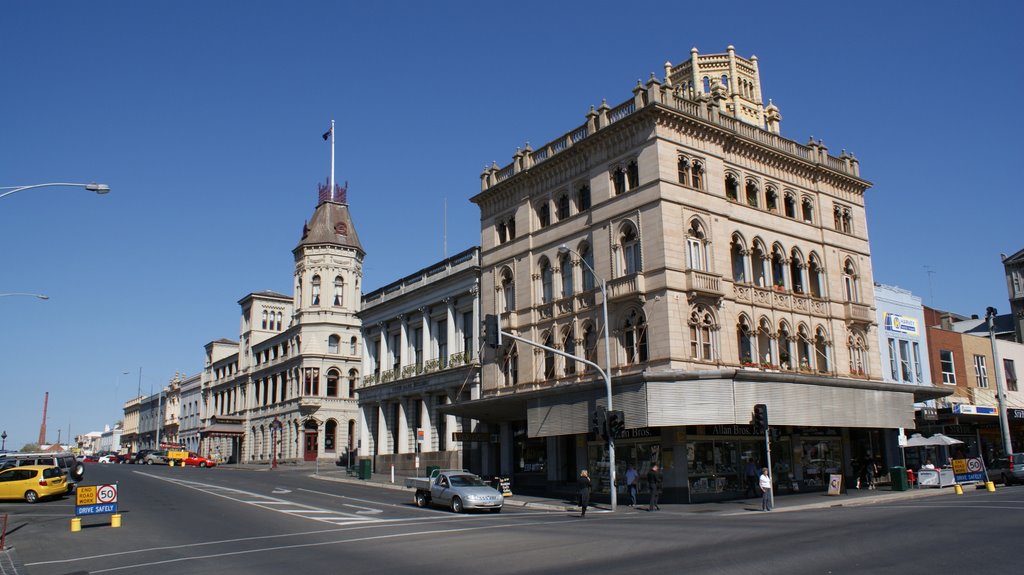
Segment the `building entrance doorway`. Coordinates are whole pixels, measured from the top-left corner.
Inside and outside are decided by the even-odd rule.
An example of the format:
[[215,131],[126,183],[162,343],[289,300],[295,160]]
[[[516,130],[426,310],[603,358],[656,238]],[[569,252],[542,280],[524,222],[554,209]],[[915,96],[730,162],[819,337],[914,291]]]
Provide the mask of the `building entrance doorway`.
[[316,421],[307,421],[304,426],[304,442],[303,459],[306,461],[316,461],[318,454],[318,427]]

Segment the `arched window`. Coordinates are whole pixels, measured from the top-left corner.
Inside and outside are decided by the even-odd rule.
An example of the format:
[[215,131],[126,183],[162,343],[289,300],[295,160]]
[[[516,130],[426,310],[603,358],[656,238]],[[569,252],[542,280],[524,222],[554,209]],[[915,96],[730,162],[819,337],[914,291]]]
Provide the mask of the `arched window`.
[[684,156],[679,156],[677,163],[678,179],[680,184],[686,185],[690,185],[690,162],[688,158]]
[[542,304],[547,304],[552,302],[553,298],[553,272],[548,258],[542,258],[539,265],[540,291],[540,300]]
[[[590,362],[597,363],[597,336],[593,324],[586,324],[583,328],[583,334],[582,338],[584,358]],[[591,366],[585,364],[584,371],[590,371],[594,368]]]
[[710,92],[710,81],[709,79],[706,75],[702,80],[703,93],[707,94],[708,93]]
[[844,264],[843,269],[843,280],[845,301],[853,303],[859,302],[859,296],[858,275],[851,259],[847,259]]
[[823,327],[817,327],[814,340],[815,356],[815,363],[817,367],[817,371],[823,373],[831,372],[831,344]]
[[561,294],[564,299],[572,296],[574,292],[573,263],[569,253],[561,255],[560,264],[560,272]]
[[623,275],[630,275],[642,271],[641,260],[641,247],[638,235],[635,226],[628,224],[621,229],[619,242],[622,255],[622,265]]
[[625,171],[621,166],[614,169],[612,176],[612,180],[614,192],[615,195],[622,195],[626,190],[626,176]]
[[747,204],[752,207],[759,207],[759,190],[757,182],[753,180],[747,180],[745,188]]
[[539,226],[542,228],[549,226],[551,222],[550,219],[550,206],[546,200],[538,206],[538,212]]
[[328,339],[328,353],[333,354],[338,354],[339,350],[340,338],[336,335],[330,335]]
[[355,369],[351,369],[348,373],[348,398],[355,398],[358,377],[358,373]]
[[752,330],[748,318],[744,315],[740,315],[737,327],[737,338],[740,364],[745,365],[754,365],[755,359],[755,353],[752,334]]
[[746,250],[742,239],[738,236],[733,236],[730,250],[733,281],[739,283],[747,283],[746,264]]
[[636,189],[639,185],[639,175],[637,162],[634,160],[627,165],[627,180],[628,190]]
[[[572,327],[567,327],[562,330],[561,337],[561,349],[566,353],[577,356],[577,345]],[[564,358],[564,375],[574,375],[576,372],[576,361],[566,357]]]
[[729,80],[728,76],[724,74],[721,77],[721,84],[724,88],[728,88]]
[[687,232],[688,262],[690,269],[708,271],[708,262],[709,258],[706,252],[707,239],[703,229],[699,221],[695,219],[691,222],[690,228]]
[[[555,354],[551,351],[547,350],[543,350],[544,363],[543,368],[543,376],[545,380],[550,380],[555,378]],[[542,344],[549,348],[553,347],[554,342],[550,332],[545,332],[542,336]]]
[[276,327],[277,331],[281,331],[282,327],[282,320],[283,316],[281,312],[277,312],[276,317]]
[[778,212],[779,203],[778,192],[773,186],[767,186],[765,193],[765,208],[769,211],[774,212]]
[[262,315],[262,329],[268,329],[268,315],[269,315],[267,310],[263,310]]
[[503,305],[502,313],[507,313],[515,310],[515,288],[512,270],[506,267],[502,269],[500,277],[500,288],[502,296],[501,300]]
[[632,309],[623,326],[623,345],[626,355],[626,363],[631,365],[648,361],[647,327],[644,315],[636,309]]
[[810,295],[817,298],[823,297],[822,269],[816,254],[812,253],[809,259],[808,268],[808,285]]
[[784,289],[786,286],[785,269],[786,265],[784,252],[780,245],[774,245],[771,259],[771,269],[773,285],[780,289]]
[[302,298],[303,284],[301,279],[298,279],[296,289],[296,307],[302,307]]
[[498,244],[504,244],[508,239],[508,232],[507,225],[505,221],[499,221],[496,225],[496,229],[498,237]]
[[790,257],[790,265],[789,267],[790,277],[793,293],[802,294],[805,292],[803,272],[804,267],[801,256],[798,250],[794,248],[791,252]]
[[779,356],[779,362],[781,369],[787,370],[796,369],[792,359],[792,340],[791,332],[788,326],[784,321],[779,324],[777,339],[777,344]]
[[321,280],[319,275],[314,275],[311,282],[312,288],[312,305],[316,306],[320,305],[320,296]]
[[327,382],[326,393],[327,397],[339,397],[339,386],[340,374],[334,370],[330,370],[327,375]]
[[568,219],[570,216],[570,200],[568,194],[562,193],[558,198],[557,202],[558,208],[557,216],[560,221]]
[[776,364],[774,360],[775,355],[773,347],[773,338],[772,327],[767,318],[762,317],[758,324],[757,337],[758,362],[763,366],[771,366]]
[[731,173],[728,173],[725,178],[725,191],[727,199],[734,201],[738,201],[739,180],[737,176]]
[[590,249],[589,245],[582,244],[578,251],[580,258],[584,263],[581,270],[582,276],[582,288],[584,292],[594,289],[596,282],[593,270],[594,262],[593,253]]
[[755,285],[762,287],[768,287],[767,271],[766,267],[768,256],[763,245],[759,241],[755,241],[751,253],[750,258],[752,269],[752,278]]
[[702,162],[696,160],[692,162],[690,170],[691,179],[690,184],[693,188],[699,189],[703,189],[704,166]]
[[811,343],[806,326],[801,324],[798,328],[797,335],[797,352],[799,364],[800,371],[810,371],[812,366],[811,347]]
[[333,419],[327,421],[325,425],[324,446],[325,451],[331,452],[335,451],[337,432],[337,422]]
[[350,340],[349,350],[349,354],[352,355],[357,355],[357,339],[354,335]]
[[505,352],[502,363],[501,369],[505,386],[512,386],[518,384],[518,355],[516,343],[512,343]]
[[796,218],[796,200],[795,195],[791,192],[786,192],[784,195],[784,216],[791,218]]
[[344,287],[343,280],[341,276],[337,276],[334,280],[334,291],[333,306],[339,307],[343,305],[343,291]]
[[714,361],[719,357],[716,341],[716,334],[718,327],[714,316],[710,309],[705,306],[695,306],[691,312],[688,323],[690,332],[691,356],[694,360],[703,361]]
[[582,212],[590,209],[591,205],[591,193],[590,186],[586,184],[582,184],[578,190],[576,196],[577,212]]
[[848,351],[850,359],[850,374],[861,376],[866,375],[866,368],[867,364],[866,359],[867,347],[865,341],[865,337],[857,330],[851,330],[848,340]]
[[811,223],[813,222],[813,215],[814,211],[813,204],[813,200],[808,196],[804,196],[802,199],[802,218],[804,222]]

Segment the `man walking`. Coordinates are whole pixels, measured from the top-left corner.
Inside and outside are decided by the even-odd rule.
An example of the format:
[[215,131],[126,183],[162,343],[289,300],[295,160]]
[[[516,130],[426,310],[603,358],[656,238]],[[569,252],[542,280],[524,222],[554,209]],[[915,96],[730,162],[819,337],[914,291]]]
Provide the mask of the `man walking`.
[[637,492],[638,488],[637,484],[638,478],[638,474],[632,463],[629,463],[625,475],[625,482],[630,500],[629,507],[635,507],[637,500]]
[[649,511],[661,510],[658,504],[658,499],[662,489],[663,479],[658,463],[653,463],[647,476],[648,485],[651,493],[650,498]]
[[772,481],[767,467],[762,469],[762,473],[758,480],[762,495],[762,511],[770,512],[772,509]]

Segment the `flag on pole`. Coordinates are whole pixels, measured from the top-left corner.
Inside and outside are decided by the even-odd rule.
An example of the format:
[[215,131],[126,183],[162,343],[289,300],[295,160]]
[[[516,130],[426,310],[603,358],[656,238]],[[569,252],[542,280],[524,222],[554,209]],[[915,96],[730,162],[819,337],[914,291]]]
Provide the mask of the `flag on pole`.
[[322,137],[325,141],[329,139],[333,132],[333,125],[332,127],[328,129],[328,131],[324,133]]

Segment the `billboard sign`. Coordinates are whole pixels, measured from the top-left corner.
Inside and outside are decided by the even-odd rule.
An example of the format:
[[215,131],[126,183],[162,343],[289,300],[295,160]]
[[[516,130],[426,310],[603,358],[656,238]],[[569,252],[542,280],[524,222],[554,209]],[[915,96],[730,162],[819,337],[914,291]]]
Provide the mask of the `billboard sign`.
[[886,312],[884,315],[884,323],[886,330],[898,333],[915,336],[919,335],[918,323],[916,318]]

